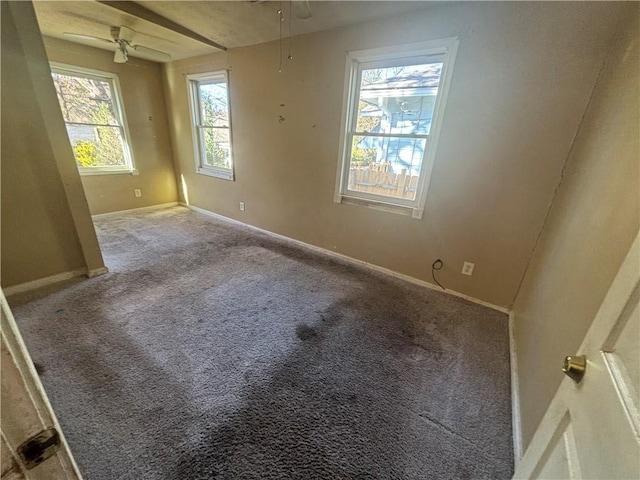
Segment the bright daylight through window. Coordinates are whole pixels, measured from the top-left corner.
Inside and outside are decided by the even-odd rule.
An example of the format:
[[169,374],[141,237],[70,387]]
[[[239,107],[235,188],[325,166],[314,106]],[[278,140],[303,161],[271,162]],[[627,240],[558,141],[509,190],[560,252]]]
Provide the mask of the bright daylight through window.
[[415,218],[422,218],[428,183],[434,157],[437,138],[444,110],[445,100],[458,41],[454,38],[390,48],[349,53],[347,65],[348,75],[341,150],[341,168],[338,178],[336,201],[351,201],[394,211],[409,213]]
[[128,136],[118,88],[117,76],[113,74],[52,64],[52,76],[68,134],[78,168],[82,174],[132,172],[133,166],[128,144]]
[[212,73],[187,76],[188,80],[194,140],[194,149],[196,153],[196,171],[200,173],[233,180],[233,166],[232,161],[230,115],[228,89],[227,73],[224,71]]

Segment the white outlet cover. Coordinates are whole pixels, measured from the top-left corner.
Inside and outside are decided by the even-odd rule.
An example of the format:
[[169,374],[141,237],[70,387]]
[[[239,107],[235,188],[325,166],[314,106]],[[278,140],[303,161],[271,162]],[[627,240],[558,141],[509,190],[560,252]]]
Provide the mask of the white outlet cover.
[[240,202],[240,210],[243,211],[245,210],[245,204],[244,202]]
[[464,262],[461,274],[470,276],[473,274],[474,266],[475,266],[473,263],[469,262]]

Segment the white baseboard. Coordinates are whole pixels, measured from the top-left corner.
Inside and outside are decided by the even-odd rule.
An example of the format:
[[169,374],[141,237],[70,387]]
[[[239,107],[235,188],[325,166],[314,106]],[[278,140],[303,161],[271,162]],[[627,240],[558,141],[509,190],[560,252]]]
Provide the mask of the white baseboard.
[[92,219],[97,219],[129,213],[138,212],[152,211],[157,210],[168,208],[176,206],[180,203],[177,202],[170,202],[168,203],[160,204],[144,207],[130,209],[118,211],[111,212],[100,214],[92,215]]
[[443,291],[440,287],[419,279],[373,264],[313,245],[282,235],[248,224],[239,221],[192,205],[181,203],[179,204],[199,213],[224,221],[249,228],[279,239],[310,249],[317,252],[332,256],[356,265],[362,266],[423,287],[441,292],[464,299],[477,304],[508,314],[509,310],[505,307],[498,306],[449,289]]
[[514,471],[523,457],[520,401],[517,356],[517,351],[515,339],[514,324],[514,311],[509,311],[509,334],[510,356],[511,384],[512,410],[512,429],[514,453]]
[[78,277],[88,275],[86,267],[81,269],[65,272],[47,277],[16,285],[5,288],[3,290],[6,296],[27,292],[33,290]]
[[88,271],[87,276],[88,278],[92,278],[98,276],[108,273],[109,271],[107,267],[100,267],[102,268],[93,269]]

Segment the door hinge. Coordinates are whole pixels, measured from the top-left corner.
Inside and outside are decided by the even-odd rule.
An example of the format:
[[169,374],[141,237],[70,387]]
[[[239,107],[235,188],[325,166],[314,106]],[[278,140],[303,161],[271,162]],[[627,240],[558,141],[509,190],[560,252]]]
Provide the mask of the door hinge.
[[56,429],[51,427],[33,436],[23,443],[17,448],[17,452],[22,462],[26,469],[31,469],[40,464],[58,452],[60,445],[60,436]]

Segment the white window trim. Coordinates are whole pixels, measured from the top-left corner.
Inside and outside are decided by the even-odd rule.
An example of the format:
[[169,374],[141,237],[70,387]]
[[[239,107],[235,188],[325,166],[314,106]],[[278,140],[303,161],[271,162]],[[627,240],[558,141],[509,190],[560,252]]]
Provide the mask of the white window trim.
[[[189,96],[190,119],[194,152],[194,156],[196,165],[196,173],[232,181],[235,181],[235,163],[233,153],[233,140],[229,80],[228,70],[218,70],[210,72],[186,75],[188,98]],[[210,80],[216,81],[223,79],[227,87],[227,103],[229,123],[229,136],[231,165],[231,169],[225,169],[204,164],[202,148],[197,124],[200,120],[200,107],[199,103],[200,99],[198,88],[198,83]]]
[[[444,115],[454,64],[459,42],[458,36],[428,41],[373,49],[348,52],[346,62],[341,129],[340,132],[338,168],[334,202],[363,205],[368,207],[412,216],[417,219],[421,219],[423,215],[436,152]],[[415,200],[398,199],[348,190],[348,181],[350,161],[349,154],[351,148],[347,141],[352,127],[355,121],[354,116],[358,87],[359,65],[363,63],[383,61],[418,56],[439,56],[443,63],[440,84],[435,106],[431,128],[426,144]]]
[[123,141],[123,154],[126,164],[122,166],[107,166],[85,167],[78,165],[78,169],[81,175],[85,176],[94,175],[129,174],[134,175],[138,175],[138,171],[136,170],[130,145],[130,134],[122,99],[118,73],[107,72],[66,64],[54,62],[50,62],[50,68],[53,73],[58,73],[62,75],[72,75],[85,77],[101,81],[106,81],[110,84],[112,91],[112,97],[115,115],[121,126],[121,133]]

